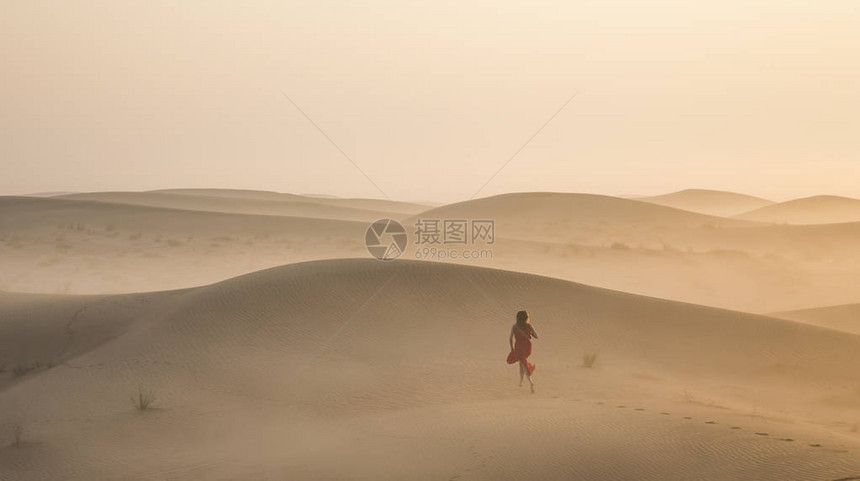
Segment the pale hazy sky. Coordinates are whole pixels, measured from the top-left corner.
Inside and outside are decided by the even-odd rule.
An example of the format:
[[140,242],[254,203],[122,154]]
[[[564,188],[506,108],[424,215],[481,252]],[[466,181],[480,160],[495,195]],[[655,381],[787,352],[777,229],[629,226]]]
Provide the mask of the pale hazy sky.
[[480,193],[480,197],[510,191],[550,190],[618,194],[653,194],[693,187],[736,190],[779,200],[820,193],[860,196],[860,2],[853,0],[803,1],[573,1],[291,2],[5,1],[0,4],[0,194],[52,191],[137,190],[177,187],[225,187],[372,197],[383,196],[281,93],[288,95],[391,199],[450,201],[470,198],[576,91],[580,92]]

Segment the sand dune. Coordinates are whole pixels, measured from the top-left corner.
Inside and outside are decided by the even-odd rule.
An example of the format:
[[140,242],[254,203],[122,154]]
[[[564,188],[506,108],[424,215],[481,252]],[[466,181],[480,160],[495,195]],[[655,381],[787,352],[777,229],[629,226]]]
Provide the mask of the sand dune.
[[[518,194],[478,200],[429,211],[421,216],[496,220],[495,243],[489,246],[492,256],[471,260],[450,258],[446,261],[534,273],[663,298],[753,312],[786,311],[812,305],[831,305],[855,302],[860,262],[860,223],[805,226],[779,226],[728,220],[635,201],[599,196],[568,194]],[[158,193],[86,194],[104,199],[121,197],[186,205],[182,209],[66,199],[0,198],[0,290],[32,292],[102,294],[179,288],[202,285],[249,272],[288,263],[320,259],[367,256],[363,238],[368,222],[329,219],[207,212],[225,208],[258,210],[263,206],[297,205],[292,201],[249,200],[245,197],[282,197],[290,194],[231,191],[192,191],[188,194]],[[414,217],[402,221],[412,237],[403,258],[414,260],[425,246],[415,244]],[[348,210],[338,206],[312,205],[314,215],[324,215],[325,209]]]
[[89,228],[102,228],[107,223],[111,223],[115,229],[159,229],[165,232],[198,232],[202,234],[219,233],[273,234],[301,227],[307,232],[328,235],[336,233],[345,226],[364,226],[364,223],[299,217],[255,215],[240,215],[216,212],[206,212],[184,209],[142,206],[83,200],[0,196],[0,225],[5,233],[56,229],[64,222],[74,224],[85,222],[97,223]]
[[827,196],[823,195],[789,201],[757,209],[736,216],[736,218],[764,222],[794,224],[826,224],[856,222],[860,222],[860,200],[856,199],[836,196]]
[[636,197],[637,200],[715,216],[732,216],[744,213],[773,204],[773,202],[762,198],[731,192],[700,189],[687,189],[680,191],[662,195],[647,197]]
[[[860,372],[847,367],[860,363],[860,337],[794,322],[643,297],[520,273],[423,262],[345,259],[284,266],[185,291],[110,297],[0,296],[0,326],[5,344],[21,348],[0,351],[0,362],[10,364],[39,357],[57,364],[7,381],[0,394],[0,431],[22,423],[29,445],[0,448],[0,479],[197,479],[265,478],[338,479],[836,479],[860,475],[860,439],[856,433]],[[535,348],[537,395],[516,387],[515,368],[503,364],[511,316],[519,308],[529,309],[540,336]],[[140,384],[157,390],[159,409],[136,413],[127,401]],[[583,352],[599,352],[599,369],[579,368]],[[64,335],[76,350],[62,350]]]
[[824,327],[860,335],[860,304],[849,304],[847,305],[842,305],[773,313],[772,316]]
[[678,229],[692,229],[755,225],[755,223],[700,214],[635,200],[600,195],[561,193],[513,193],[456,203],[428,210],[406,220],[412,223],[419,219],[491,219],[496,221],[496,231],[499,236],[515,239],[579,243],[586,242],[602,233],[607,240],[612,237],[629,238],[635,233],[643,242],[653,239],[669,230]]
[[380,199],[346,198],[330,196],[310,195],[303,195],[265,191],[222,189],[165,189],[151,192],[161,193],[213,197],[238,198],[253,200],[288,201],[305,202],[309,201],[323,205],[338,206],[354,209],[360,209],[387,212],[394,212],[402,214],[414,214],[427,209],[428,205],[406,202]]
[[768,312],[794,309],[810,305],[847,303],[857,299],[852,287],[858,282],[860,247],[856,241],[860,233],[860,223],[811,226],[780,226],[755,223],[739,224],[725,219],[632,200],[590,195],[551,194],[511,194],[455,204],[428,211],[405,221],[410,224],[419,219],[491,219],[495,221],[496,242],[493,248],[492,266],[546,275],[665,298],[755,312]]
[[58,191],[54,192],[38,192],[28,193],[23,196],[30,197],[53,197],[58,196],[69,195],[78,193],[79,192],[67,191]]
[[510,239],[608,246],[617,241],[631,245],[658,248],[670,247],[676,249],[698,251],[729,249],[758,254],[778,254],[792,256],[806,256],[811,246],[819,247],[826,244],[828,248],[840,251],[854,244],[860,223],[811,226],[777,226],[701,214],[629,199],[587,194],[537,193],[518,193],[497,196],[448,205],[427,211],[403,220],[413,224],[418,219],[491,219],[496,221],[496,236]]
[[96,193],[81,193],[62,196],[56,198],[113,203],[203,211],[258,215],[268,215],[346,220],[352,221],[371,222],[381,218],[397,218],[404,214],[392,211],[380,211],[325,204],[299,196],[288,196],[289,200],[281,199],[265,199],[239,196],[205,195],[159,192],[98,192]]
[[204,284],[278,264],[314,259],[341,257],[347,253],[364,253],[365,222],[295,217],[218,213],[65,199],[49,199],[18,197],[0,197],[0,256],[4,268],[0,274],[0,290],[52,293],[111,293],[180,288]]

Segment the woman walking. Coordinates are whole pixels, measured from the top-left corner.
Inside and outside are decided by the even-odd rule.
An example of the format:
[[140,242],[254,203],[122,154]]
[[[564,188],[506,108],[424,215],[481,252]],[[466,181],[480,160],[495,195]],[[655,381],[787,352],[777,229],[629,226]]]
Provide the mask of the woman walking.
[[511,349],[507,359],[508,365],[519,361],[520,379],[520,388],[523,384],[523,378],[526,377],[530,384],[531,392],[534,393],[534,383],[531,376],[535,368],[534,364],[528,362],[528,358],[531,353],[532,347],[530,339],[538,337],[535,330],[529,321],[529,316],[526,310],[518,311],[516,317],[516,322],[512,327],[510,332],[509,341]]

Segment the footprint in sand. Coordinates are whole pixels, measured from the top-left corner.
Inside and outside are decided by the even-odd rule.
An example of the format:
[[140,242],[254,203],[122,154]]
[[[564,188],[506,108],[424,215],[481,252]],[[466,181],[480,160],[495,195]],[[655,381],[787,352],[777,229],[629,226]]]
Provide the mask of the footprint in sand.
[[662,412],[658,414],[662,415],[669,415],[672,413],[666,412]]
[[823,447],[821,446],[823,445],[815,443],[817,444],[809,444],[810,447],[817,447],[815,448]]
[[645,409],[643,408],[635,408],[636,411],[645,411]]
[[620,405],[616,406],[616,408],[625,408],[627,407],[623,405]]
[[718,424],[717,422],[713,421],[706,421],[705,424]]
[[755,435],[764,436],[769,436],[769,433],[760,432],[756,432]]
[[693,417],[685,416],[684,419],[686,419],[691,420],[692,418]]
[[729,429],[738,430],[742,429],[742,428],[737,426],[733,426]]
[[795,440],[791,438],[782,438],[778,440],[788,442],[792,442]]

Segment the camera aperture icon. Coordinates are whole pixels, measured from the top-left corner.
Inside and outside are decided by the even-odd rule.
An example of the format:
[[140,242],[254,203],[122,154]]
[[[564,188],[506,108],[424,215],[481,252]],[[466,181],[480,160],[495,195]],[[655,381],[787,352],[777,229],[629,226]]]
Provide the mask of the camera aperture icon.
[[368,252],[376,258],[383,261],[390,261],[395,259],[402,255],[407,245],[407,234],[405,228],[397,221],[393,219],[381,219],[374,222],[367,228],[365,242]]

